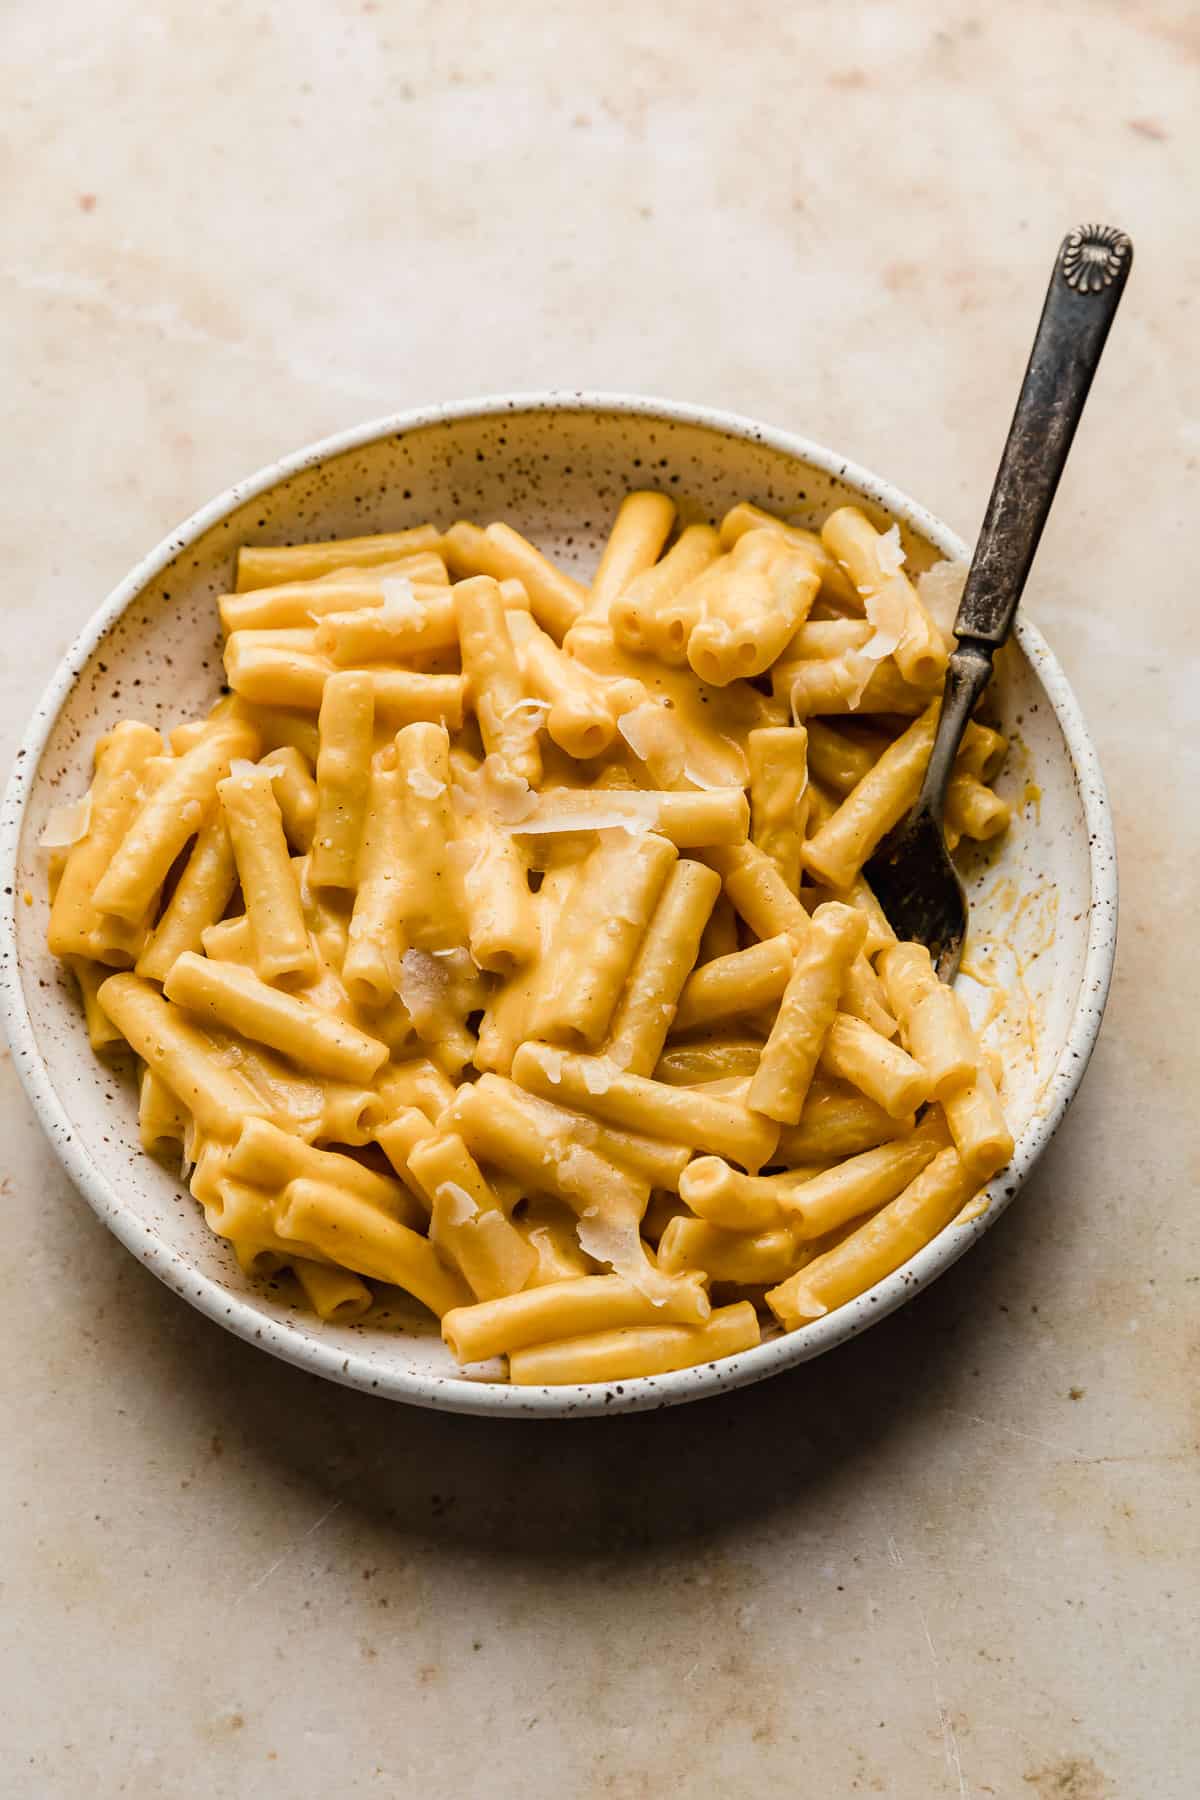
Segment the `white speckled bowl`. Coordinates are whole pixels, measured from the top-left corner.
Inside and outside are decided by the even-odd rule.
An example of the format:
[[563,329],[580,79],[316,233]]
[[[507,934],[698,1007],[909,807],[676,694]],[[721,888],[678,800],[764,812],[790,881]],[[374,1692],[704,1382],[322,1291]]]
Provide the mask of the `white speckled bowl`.
[[[84,629],[37,708],[18,755],[0,819],[0,993],[16,1067],[62,1162],[100,1217],[163,1282],[217,1322],[274,1354],[345,1384],[418,1405],[505,1416],[572,1416],[673,1405],[755,1381],[827,1351],[885,1315],[944,1271],[999,1217],[1060,1122],[1088,1062],[1107,996],[1116,932],[1116,857],[1103,782],[1084,722],[1059,666],[1036,630],[1024,619],[995,683],[999,709],[1016,745],[1001,786],[1018,804],[1014,831],[971,878],[972,938],[966,968],[999,971],[1015,994],[990,1031],[1006,1057],[1007,1104],[1018,1142],[1013,1164],[996,1179],[978,1216],[952,1226],[895,1275],[827,1319],[717,1364],[619,1384],[532,1390],[459,1375],[430,1318],[402,1302],[352,1328],[322,1327],[269,1288],[248,1283],[179,1183],[139,1150],[134,1089],[92,1058],[74,990],[47,954],[44,859],[35,848],[51,805],[84,791],[94,737],[124,715],[166,726],[205,710],[217,694],[221,666],[214,597],[230,586],[236,546],[394,529],[429,519],[506,517],[578,572],[589,570],[621,492],[632,486],[662,486],[691,514],[715,517],[741,497],[815,524],[831,507],[852,499],[899,522],[911,569],[967,551],[939,521],[873,475],[798,437],[704,409],[617,395],[548,394],[469,402],[375,421],[282,460],[212,501],[135,567]],[[989,994],[968,979],[963,985],[978,1014]]]

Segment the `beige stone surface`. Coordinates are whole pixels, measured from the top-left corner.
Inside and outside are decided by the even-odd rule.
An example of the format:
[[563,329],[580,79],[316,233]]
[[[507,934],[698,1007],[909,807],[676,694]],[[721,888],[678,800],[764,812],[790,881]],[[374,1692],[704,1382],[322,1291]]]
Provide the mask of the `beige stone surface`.
[[7,144],[0,268],[5,353],[3,754],[72,635],[129,564],[210,494],[282,451],[374,413],[446,397],[559,384],[640,390],[719,404],[801,430],[881,470],[967,533],[978,523],[1059,233],[1088,216],[1122,224],[1139,261],[1040,559],[1029,605],[1055,642],[1098,737],[1118,814],[1125,912],[1114,999],[1089,1079],[1035,1180],[992,1235],[929,1294],[846,1349],[763,1387],[669,1414],[579,1425],[507,1425],[393,1409],[270,1362],[183,1307],[106,1234],[54,1164],[6,1060],[0,1065],[2,1576],[0,1787],[13,1800],[116,1796],[419,1795],[425,1800],[888,1795],[900,1800],[1189,1800],[1196,1790],[1198,1241],[1196,1088],[1197,456],[1200,452],[1200,245],[1195,220],[1200,34],[1195,6],[1168,0],[873,4],[408,0],[9,2],[0,25]]

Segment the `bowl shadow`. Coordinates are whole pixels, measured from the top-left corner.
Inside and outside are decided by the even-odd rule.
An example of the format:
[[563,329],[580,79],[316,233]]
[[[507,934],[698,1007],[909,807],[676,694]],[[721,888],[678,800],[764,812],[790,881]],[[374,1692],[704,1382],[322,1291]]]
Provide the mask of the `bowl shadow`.
[[677,1542],[717,1538],[786,1507],[793,1528],[831,1509],[848,1483],[870,1478],[884,1444],[899,1435],[936,1431],[941,1413],[968,1409],[973,1366],[1002,1352],[1015,1271],[1036,1261],[1036,1234],[1068,1151],[1061,1139],[1050,1145],[1004,1220],[943,1278],[865,1333],[827,1355],[736,1393],[655,1412],[589,1420],[498,1420],[408,1408],[333,1384],[261,1353],[176,1302],[140,1265],[127,1261],[121,1310],[129,1327],[151,1341],[162,1379],[189,1414],[216,1423],[244,1473],[311,1487],[314,1513],[339,1503],[398,1540],[563,1564],[665,1551]]

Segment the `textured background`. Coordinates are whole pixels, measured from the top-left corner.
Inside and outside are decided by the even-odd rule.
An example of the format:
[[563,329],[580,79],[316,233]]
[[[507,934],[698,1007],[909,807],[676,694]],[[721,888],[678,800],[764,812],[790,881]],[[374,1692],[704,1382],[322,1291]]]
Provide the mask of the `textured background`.
[[1038,565],[1030,609],[1052,637],[1098,737],[1118,815],[1125,919],[1110,1018],[1084,1089],[1038,1176],[994,1233],[927,1296],[832,1358],[725,1401],[602,1425],[510,1426],[391,1409],[267,1361],[178,1304],[105,1233],[54,1166],[5,1059],[0,1068],[6,1252],[0,1264],[4,1790],[14,1798],[419,1794],[427,1799],[889,1794],[899,1800],[1191,1800],[1194,1780],[1197,1375],[1196,850],[1195,468],[1200,445],[1195,208],[1200,21],[1195,4],[721,4],[719,0],[283,4],[9,0],[0,20],[4,105],[5,630],[0,746],[9,755],[35,696],[78,627],[132,562],[199,502],[276,454],[363,417],[448,396],[561,384],[640,390],[727,406],[811,434],[887,474],[966,534],[978,523],[1058,236],[1088,216],[1126,226],[1139,260]]

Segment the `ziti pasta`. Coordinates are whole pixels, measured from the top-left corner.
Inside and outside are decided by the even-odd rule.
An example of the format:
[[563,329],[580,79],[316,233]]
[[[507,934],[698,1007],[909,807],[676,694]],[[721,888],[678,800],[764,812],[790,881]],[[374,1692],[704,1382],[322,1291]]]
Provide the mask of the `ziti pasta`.
[[[501,521],[239,553],[234,591],[219,600],[228,691],[209,714],[169,733],[124,719],[98,742],[90,792],[52,824],[50,947],[77,979],[95,1052],[131,1052],[139,1071],[141,1137],[148,1154],[180,1154],[205,1218],[251,1277],[281,1282],[322,1320],[347,1325],[369,1314],[380,1285],[402,1288],[440,1318],[445,1342],[464,1364],[504,1357],[513,1383],[601,1381],[663,1373],[748,1349],[768,1330],[800,1330],[884,1278],[952,1220],[1013,1152],[991,1065],[959,995],[939,984],[923,947],[896,941],[861,868],[916,793],[932,742],[948,643],[904,570],[898,535],[845,506],[813,533],[743,502],[715,523],[682,522],[666,495],[635,492],[622,501],[590,588]],[[955,837],[991,839],[1010,812],[993,787],[1007,744],[977,721],[965,735],[947,817]]]

